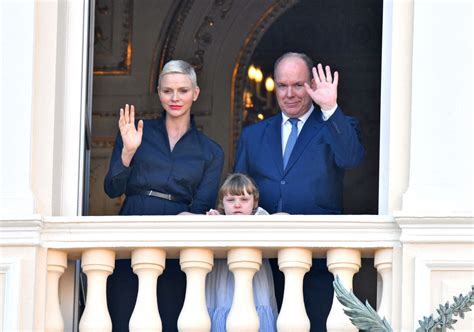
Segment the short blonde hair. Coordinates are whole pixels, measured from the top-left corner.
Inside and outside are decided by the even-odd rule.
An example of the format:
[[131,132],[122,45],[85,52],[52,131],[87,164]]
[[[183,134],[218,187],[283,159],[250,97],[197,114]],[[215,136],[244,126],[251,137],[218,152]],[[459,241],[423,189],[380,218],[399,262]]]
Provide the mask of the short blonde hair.
[[226,195],[244,195],[246,194],[253,195],[254,201],[254,209],[256,209],[258,205],[259,199],[259,192],[257,187],[252,179],[246,175],[239,173],[229,174],[223,183],[219,191],[218,196],[218,204],[217,209],[221,214],[225,214],[223,203],[223,200]]
[[190,79],[193,87],[197,87],[197,77],[196,73],[194,69],[188,62],[181,60],[171,60],[165,64],[159,76],[158,85],[159,87],[163,76],[168,74],[175,73],[183,74],[187,75]]

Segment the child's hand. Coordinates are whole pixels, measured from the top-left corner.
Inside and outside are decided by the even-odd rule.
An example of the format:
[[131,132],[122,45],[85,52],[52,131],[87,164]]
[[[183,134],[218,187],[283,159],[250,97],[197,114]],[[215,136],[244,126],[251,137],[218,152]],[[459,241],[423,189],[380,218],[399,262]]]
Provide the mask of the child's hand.
[[214,209],[210,209],[210,210],[206,212],[206,215],[220,215],[219,211]]

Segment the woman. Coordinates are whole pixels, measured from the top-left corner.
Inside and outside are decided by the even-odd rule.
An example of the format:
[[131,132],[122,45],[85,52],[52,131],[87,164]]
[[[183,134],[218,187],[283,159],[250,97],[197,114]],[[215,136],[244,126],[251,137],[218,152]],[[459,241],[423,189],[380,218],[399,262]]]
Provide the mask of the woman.
[[[120,132],[117,137],[107,175],[104,184],[105,192],[112,198],[125,194],[125,200],[120,211],[120,215],[175,215],[182,212],[203,213],[214,206],[223,165],[224,155],[220,146],[198,131],[191,115],[191,107],[199,94],[195,70],[187,63],[179,59],[166,63],[159,77],[158,92],[161,103],[165,111],[161,119],[135,121],[135,110],[133,105],[120,110],[119,126]],[[108,279],[108,304],[113,323],[114,331],[127,331],[129,320],[135,304],[138,286],[138,282],[130,266],[130,260],[118,260],[113,274]],[[158,280],[158,300],[164,331],[177,331],[176,324],[184,299],[185,289],[185,275],[180,270],[177,260],[167,260],[165,272]]]
[[159,78],[158,91],[160,100],[165,112],[162,118],[135,122],[135,110],[133,105],[120,110],[119,127],[121,133],[117,137],[108,172],[104,184],[105,191],[112,199],[125,193],[126,197],[120,212],[121,215],[175,215],[181,212],[203,213],[214,206],[223,165],[224,155],[220,146],[198,131],[191,116],[191,107],[199,94],[195,71],[188,63],[179,60],[169,62],[164,66]]

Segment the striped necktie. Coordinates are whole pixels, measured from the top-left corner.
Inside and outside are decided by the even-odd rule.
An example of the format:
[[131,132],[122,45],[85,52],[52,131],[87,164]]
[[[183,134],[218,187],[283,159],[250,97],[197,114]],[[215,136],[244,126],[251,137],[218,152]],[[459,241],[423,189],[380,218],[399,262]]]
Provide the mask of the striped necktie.
[[283,156],[283,163],[284,169],[285,169],[289,160],[292,151],[296,142],[298,135],[298,122],[301,121],[297,118],[289,118],[289,120],[292,126],[291,132],[288,138],[287,142]]

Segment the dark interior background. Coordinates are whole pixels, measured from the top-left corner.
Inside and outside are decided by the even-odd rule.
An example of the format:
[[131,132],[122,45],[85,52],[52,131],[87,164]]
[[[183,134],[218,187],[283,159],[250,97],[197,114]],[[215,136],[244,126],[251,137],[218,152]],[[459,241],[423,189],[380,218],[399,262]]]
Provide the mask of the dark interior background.
[[362,165],[346,173],[344,196],[344,214],[378,214],[379,149],[380,127],[380,93],[383,2],[378,0],[344,0],[324,1],[302,0],[282,15],[268,30],[259,43],[252,56],[252,63],[262,68],[265,77],[273,73],[274,61],[285,52],[293,51],[306,53],[317,64],[329,65],[331,69],[339,71],[338,104],[346,114],[356,117],[360,122],[361,137],[366,150],[366,156]]
[[[239,59],[237,55],[244,47],[249,32],[269,9],[284,8],[284,12],[267,27],[253,50],[249,62],[261,68],[265,77],[272,74],[275,60],[283,53],[293,51],[306,53],[317,63],[327,64],[339,72],[338,102],[343,111],[359,120],[362,140],[366,150],[365,160],[358,168],[346,172],[344,195],[344,214],[378,214],[381,54],[383,1],[379,0],[273,0],[96,0],[93,92],[92,99],[92,126],[89,192],[85,193],[90,215],[116,215],[120,207],[121,199],[110,199],[104,194],[103,183],[117,131],[118,109],[127,102],[135,104],[140,118],[155,118],[162,112],[156,90],[156,78],[160,68],[160,56],[165,54],[171,58],[180,59],[199,64],[198,78],[201,94],[193,109],[198,128],[222,145],[227,156],[232,155],[233,143],[229,133],[234,126],[240,127],[230,110],[232,71]],[[376,296],[376,272],[373,266],[373,259],[363,259],[361,271],[354,276],[354,292],[364,302],[366,298],[375,308]],[[312,274],[320,274],[325,281],[319,285],[321,293],[306,295],[326,297],[326,303],[332,301],[332,274],[327,271],[325,259],[318,259],[313,262]],[[325,331],[324,324],[328,311],[327,306],[315,314],[320,325],[313,326],[313,331]],[[277,299],[281,301],[283,286],[282,274],[276,274]],[[279,110],[272,108],[267,115],[275,114]],[[212,26],[207,23],[212,19]]]

